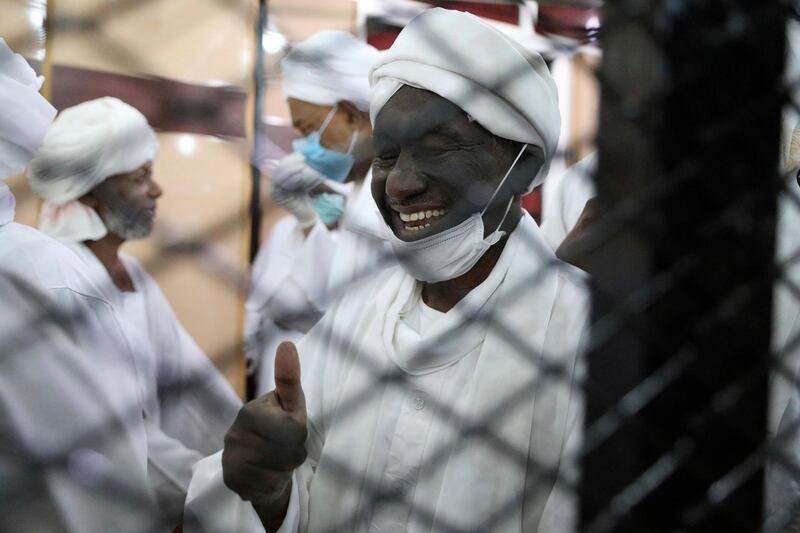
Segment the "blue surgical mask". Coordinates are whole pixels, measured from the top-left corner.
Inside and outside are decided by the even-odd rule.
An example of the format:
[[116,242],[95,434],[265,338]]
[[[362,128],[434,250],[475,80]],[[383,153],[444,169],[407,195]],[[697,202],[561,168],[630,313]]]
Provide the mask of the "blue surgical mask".
[[354,131],[347,154],[325,148],[320,143],[320,138],[335,114],[337,107],[335,106],[331,110],[318,131],[314,132],[303,138],[294,140],[293,145],[294,151],[302,154],[305,158],[306,164],[329,179],[342,183],[348,176],[354,164],[354,158],[351,154],[359,135],[358,131]]
[[344,198],[342,195],[330,193],[323,193],[312,198],[311,202],[313,208],[325,225],[330,225],[339,220],[343,213],[344,207]]

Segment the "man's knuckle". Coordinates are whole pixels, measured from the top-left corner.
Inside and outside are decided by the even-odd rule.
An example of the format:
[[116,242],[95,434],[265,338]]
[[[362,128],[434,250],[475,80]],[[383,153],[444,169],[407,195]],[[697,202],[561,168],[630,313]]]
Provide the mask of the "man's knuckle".
[[292,462],[294,466],[298,466],[304,463],[307,458],[307,451],[305,447],[299,447],[295,449],[292,455]]

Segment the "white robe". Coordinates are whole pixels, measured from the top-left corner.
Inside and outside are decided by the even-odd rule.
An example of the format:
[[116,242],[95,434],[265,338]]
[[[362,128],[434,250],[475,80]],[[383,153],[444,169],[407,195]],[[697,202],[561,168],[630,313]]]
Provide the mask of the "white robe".
[[257,255],[252,268],[250,293],[246,304],[245,343],[250,370],[258,376],[258,395],[274,389],[274,357],[277,346],[286,339],[297,343],[321,317],[333,299],[349,289],[353,283],[371,278],[384,267],[394,263],[391,252],[381,239],[375,205],[370,192],[371,173],[367,175],[363,183],[354,188],[347,201],[339,229],[328,229],[320,220],[305,236],[294,217],[286,217],[276,224],[267,241]]
[[[134,379],[136,369],[117,314],[104,296],[82,272],[84,268],[79,259],[65,247],[32,228],[12,222],[14,201],[10,191],[0,182],[0,324],[0,363],[0,422],[3,447],[0,451],[0,492],[0,530],[83,533],[117,531],[130,533],[155,530],[156,511],[147,484],[147,441],[139,392]],[[38,304],[52,306],[76,318],[62,322],[52,317],[37,323],[42,311]],[[24,460],[52,462],[44,470],[26,470]]]
[[568,168],[565,172],[557,176],[552,176],[547,179],[543,186],[542,233],[554,251],[560,246],[566,236],[575,226],[588,200],[596,196],[596,189],[592,178],[597,168],[597,153],[593,152]]
[[[779,199],[776,241],[776,260],[785,266],[782,278],[775,282],[773,308],[772,348],[795,381],[800,379],[800,297],[796,291],[800,287],[800,191],[792,174],[787,180],[786,191]],[[785,373],[773,372],[770,390],[769,429],[774,438],[773,444],[779,446],[784,455],[784,460],[795,466],[794,470],[781,461],[773,460],[768,462],[766,479],[767,507],[767,531],[776,530],[792,516],[792,505],[800,505],[800,389]]]
[[[489,278],[440,318],[420,304],[419,284],[397,266],[341,298],[298,345],[309,418],[308,462],[295,471],[290,505],[281,532],[356,531],[441,531],[446,525],[461,530],[509,532],[568,532],[574,530],[575,508],[570,492],[544,474],[548,472],[574,478],[573,457],[581,432],[582,397],[578,386],[580,346],[587,331],[588,295],[570,267],[557,262],[532,219],[526,215],[511,237]],[[264,531],[252,507],[224,486],[219,453],[198,463],[187,499],[187,532],[222,533]],[[403,491],[408,503],[373,501],[379,490]],[[469,430],[483,425],[497,440]],[[477,319],[481,316],[496,317],[491,325]],[[542,368],[563,372],[543,377]],[[525,352],[511,338],[520,337]],[[379,376],[394,376],[396,380],[380,380]],[[484,523],[495,514],[497,521]],[[427,326],[425,317],[436,321]]]
[[71,244],[71,248],[85,264],[87,274],[105,293],[120,314],[132,343],[140,372],[138,376],[149,432],[149,475],[151,484],[164,514],[176,520],[180,517],[193,466],[201,458],[222,449],[224,436],[241,406],[241,401],[229,384],[179,322],[170,305],[155,281],[135,258],[123,253],[119,255],[133,282],[136,292],[123,292],[114,285],[106,269],[89,248],[82,244]]

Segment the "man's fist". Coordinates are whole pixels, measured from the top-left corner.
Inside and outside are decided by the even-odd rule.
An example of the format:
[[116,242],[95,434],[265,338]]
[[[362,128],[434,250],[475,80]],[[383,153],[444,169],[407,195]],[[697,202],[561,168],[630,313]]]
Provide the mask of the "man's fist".
[[254,505],[265,524],[272,522],[281,525],[290,493],[292,472],[304,462],[306,457],[305,441],[307,436],[305,399],[300,380],[300,366],[297,351],[293,343],[284,341],[277,349],[275,364],[276,389],[244,405],[226,435],[222,457],[223,477],[226,486]]

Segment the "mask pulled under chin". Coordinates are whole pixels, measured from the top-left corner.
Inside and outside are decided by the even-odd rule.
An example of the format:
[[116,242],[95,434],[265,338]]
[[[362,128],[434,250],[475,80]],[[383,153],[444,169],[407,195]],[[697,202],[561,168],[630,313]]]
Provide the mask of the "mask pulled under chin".
[[499,241],[506,233],[498,229],[484,239],[483,213],[475,213],[458,225],[433,235],[414,241],[404,241],[396,236],[387,223],[381,218],[386,237],[399,263],[413,278],[424,282],[433,283],[457,278],[471,270],[488,249]]
[[483,216],[500,190],[527,147],[525,143],[495,190],[483,210],[474,214],[456,226],[415,241],[404,241],[396,236],[383,217],[379,215],[387,239],[398,261],[411,276],[422,282],[434,283],[457,278],[471,270],[488,249],[499,241],[506,233],[500,230],[510,210],[514,197],[510,198],[502,218],[493,232],[484,238]]

